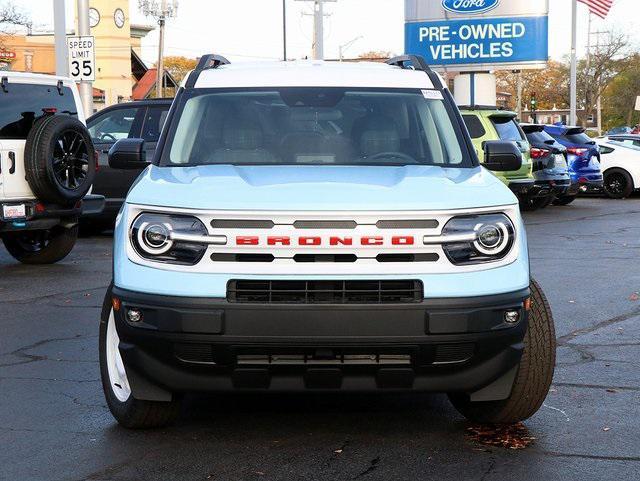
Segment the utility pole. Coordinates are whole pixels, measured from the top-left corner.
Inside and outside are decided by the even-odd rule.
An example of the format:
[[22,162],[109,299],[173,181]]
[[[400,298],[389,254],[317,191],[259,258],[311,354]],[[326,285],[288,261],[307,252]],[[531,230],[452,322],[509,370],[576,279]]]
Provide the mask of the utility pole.
[[65,0],[54,0],[53,4],[54,8],[54,32],[55,54],[56,75],[61,76],[68,76],[68,57],[66,37]]
[[157,67],[156,80],[156,96],[159,98],[163,96],[164,88],[164,63],[163,59],[164,53],[164,31],[167,18],[174,18],[177,14],[178,4],[178,0],[161,0],[159,5],[157,0],[139,0],[139,7],[142,11],[144,15],[154,17],[159,25],[159,43]]
[[324,3],[329,2],[335,2],[338,0],[296,0],[299,1],[314,1],[314,30],[313,53],[312,55],[314,60],[322,60],[324,57]]
[[[78,29],[77,36],[90,36],[89,11],[89,0],[77,0]],[[85,114],[87,117],[93,114],[93,90],[91,81],[83,80],[79,84],[79,92]]]
[[522,70],[512,72],[517,74],[517,92],[516,107],[517,117],[520,122],[524,121],[523,120],[522,115],[522,92],[523,88],[522,75]]
[[[602,135],[602,106],[601,99],[602,95],[600,81],[602,80],[598,77],[596,84],[596,110],[597,112],[596,117],[598,136]],[[591,29],[589,29],[589,38],[592,35],[596,35],[597,40],[595,45],[596,55],[600,53],[600,47],[608,45],[600,45],[600,36],[610,34],[610,31],[599,31],[591,32]],[[589,40],[589,49],[588,58],[590,59],[591,55],[590,51],[591,47],[591,43]]]
[[286,0],[282,0],[282,15],[283,21],[282,19],[283,27],[283,59],[286,63],[287,59],[287,36],[286,13]]
[[571,51],[570,85],[570,114],[569,123],[573,126],[577,124],[577,58],[576,54],[577,46],[577,0],[572,0],[572,28]]

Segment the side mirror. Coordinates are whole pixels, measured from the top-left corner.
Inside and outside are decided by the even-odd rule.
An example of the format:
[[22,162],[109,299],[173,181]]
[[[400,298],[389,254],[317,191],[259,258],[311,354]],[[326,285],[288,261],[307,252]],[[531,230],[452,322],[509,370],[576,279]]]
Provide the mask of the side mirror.
[[128,139],[120,139],[109,149],[108,156],[108,162],[110,167],[116,169],[130,169],[128,170],[142,169],[147,165],[146,158],[146,153],[144,149],[144,140],[137,138],[132,138]]
[[494,171],[514,171],[519,170],[522,166],[522,154],[519,148],[515,142],[507,141],[485,141],[483,147],[485,156],[484,165],[487,169]]

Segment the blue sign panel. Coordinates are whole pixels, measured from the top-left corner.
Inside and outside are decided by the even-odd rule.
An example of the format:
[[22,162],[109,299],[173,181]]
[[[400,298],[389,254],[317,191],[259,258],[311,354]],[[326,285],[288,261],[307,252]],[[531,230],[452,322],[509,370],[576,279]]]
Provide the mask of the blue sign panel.
[[430,65],[456,65],[546,62],[548,58],[548,19],[545,15],[536,17],[486,18],[418,22],[406,23],[405,28],[405,49],[407,54],[422,55]]
[[489,11],[497,7],[500,0],[442,0],[442,4],[443,8],[453,13],[470,14],[477,14]]

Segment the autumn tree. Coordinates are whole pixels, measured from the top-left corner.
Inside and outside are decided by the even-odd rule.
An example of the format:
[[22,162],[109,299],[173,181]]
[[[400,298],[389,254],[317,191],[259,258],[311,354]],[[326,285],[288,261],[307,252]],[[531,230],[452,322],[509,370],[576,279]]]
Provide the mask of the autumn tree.
[[182,56],[169,56],[164,58],[164,67],[174,78],[179,84],[189,71],[194,69],[197,64],[197,59],[193,58],[189,58]]
[[[627,36],[618,32],[613,31],[607,33],[606,37],[593,49],[588,59],[583,59],[579,62],[577,76],[578,102],[579,106],[585,109],[586,115],[595,115],[597,99],[602,96],[604,91],[619,74],[630,68],[628,60],[629,41]],[[581,119],[584,126],[586,118]]]
[[[522,70],[522,103],[523,109],[527,108],[528,103],[535,92],[539,109],[565,108],[569,107],[569,68],[567,64],[555,61],[550,61],[545,69],[537,70]],[[512,103],[509,107],[515,110],[517,94],[518,74],[510,71],[496,71],[498,90],[511,94]]]
[[602,100],[603,112],[603,124],[606,130],[613,127],[625,125],[632,126],[640,123],[640,112],[635,110],[636,97],[640,95],[640,54],[637,53],[624,60],[625,65],[623,70],[616,76],[611,81],[604,91]]
[[357,57],[361,59],[374,60],[385,60],[390,58],[394,55],[389,51],[368,51],[361,54]]

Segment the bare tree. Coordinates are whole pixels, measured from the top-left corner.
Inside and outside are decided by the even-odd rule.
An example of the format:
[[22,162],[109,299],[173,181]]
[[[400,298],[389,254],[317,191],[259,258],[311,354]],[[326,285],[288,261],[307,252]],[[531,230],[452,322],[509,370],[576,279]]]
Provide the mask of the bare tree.
[[[603,40],[594,46],[588,61],[583,60],[579,63],[578,80],[578,89],[584,100],[584,107],[586,115],[593,115],[596,108],[596,102],[615,77],[627,69],[630,43],[627,35],[614,31],[609,31]],[[583,124],[587,121],[584,117]]]
[[7,3],[0,3],[0,47],[4,47],[4,41],[7,37],[15,33],[17,27],[25,27],[29,28],[32,24],[30,17],[11,3],[5,2]]

